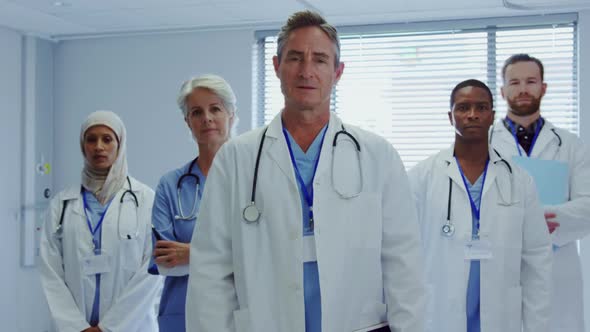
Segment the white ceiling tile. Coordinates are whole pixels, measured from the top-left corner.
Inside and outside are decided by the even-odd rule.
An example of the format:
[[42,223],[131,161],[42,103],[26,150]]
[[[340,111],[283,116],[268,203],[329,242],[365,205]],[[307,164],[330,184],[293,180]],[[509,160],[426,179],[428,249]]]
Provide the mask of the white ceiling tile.
[[126,11],[102,12],[93,13],[91,12],[75,13],[61,14],[60,17],[70,22],[77,24],[84,24],[91,27],[97,31],[114,31],[121,30],[140,29],[146,27],[150,27],[157,26],[157,22],[147,19],[141,15],[138,15],[135,11],[125,10]]
[[237,21],[245,23],[258,23],[283,22],[294,12],[306,9],[303,3],[295,0],[284,1],[262,0],[247,0],[233,6],[228,6],[228,14]]
[[29,10],[8,1],[4,1],[0,3],[0,26],[8,27],[22,32],[26,34],[48,37],[57,34],[71,33],[73,31],[80,33],[92,33],[96,31],[87,25],[76,24],[51,15],[40,12]]
[[7,2],[11,2],[31,9],[53,14],[68,13],[91,12],[113,11],[135,9],[151,9],[155,10],[176,7],[181,7],[195,5],[210,5],[226,3],[236,3],[240,0],[127,0],[123,1],[119,0],[59,0],[64,6],[54,6],[55,0],[4,0]]
[[361,1],[355,0],[306,0],[312,5],[317,8],[326,15],[347,15],[351,16],[356,15],[379,14],[383,14],[387,13],[393,16],[413,12],[423,12],[421,13],[442,11],[449,12],[454,12],[458,10],[464,10],[476,7],[481,10],[492,8],[502,8],[501,0],[481,0],[477,1],[477,6],[474,6],[473,0],[454,0],[450,1],[428,0],[398,0],[394,1],[388,0],[365,0]]
[[[361,24],[485,17],[550,13],[550,10],[527,11],[503,8],[501,0],[478,0],[476,7],[473,0],[289,0],[0,0],[0,25],[33,34],[50,36],[71,35],[81,38],[86,34],[95,34],[178,28],[211,28],[251,25],[266,27],[276,27],[283,23],[291,13],[307,8],[316,9],[326,16],[331,23],[339,25]],[[566,10],[572,11],[590,5],[590,0],[508,0],[520,4],[548,4],[562,12]],[[55,1],[62,1],[65,6],[54,6]]]
[[204,4],[202,5],[196,5],[180,7],[172,7],[156,11],[150,9],[138,10],[137,13],[150,20],[159,24],[164,28],[177,27],[193,27],[222,26],[232,24],[231,20],[227,14],[227,10],[228,4]]

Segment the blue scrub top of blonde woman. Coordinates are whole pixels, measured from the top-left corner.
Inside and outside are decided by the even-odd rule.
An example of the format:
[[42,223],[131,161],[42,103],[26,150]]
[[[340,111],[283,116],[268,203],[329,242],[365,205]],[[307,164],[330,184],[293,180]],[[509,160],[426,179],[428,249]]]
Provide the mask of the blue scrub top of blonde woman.
[[[190,243],[196,222],[196,217],[185,221],[174,217],[179,216],[189,216],[194,207],[197,215],[206,179],[195,161],[191,174],[195,174],[199,178],[200,184],[197,193],[197,186],[196,179],[191,176],[187,176],[180,182],[180,196],[177,189],[178,181],[182,175],[188,174],[190,166],[193,161],[191,160],[182,167],[165,174],[160,180],[156,191],[156,195],[152,212],[152,220],[154,231],[163,240]],[[188,274],[180,276],[167,276],[165,280],[159,307],[158,320],[161,332],[172,331],[185,331],[185,305]],[[158,274],[158,268],[152,257],[149,272],[153,274]],[[153,239],[155,248],[156,239],[154,235]],[[183,211],[179,210],[180,205]],[[180,204],[177,203],[180,198]]]

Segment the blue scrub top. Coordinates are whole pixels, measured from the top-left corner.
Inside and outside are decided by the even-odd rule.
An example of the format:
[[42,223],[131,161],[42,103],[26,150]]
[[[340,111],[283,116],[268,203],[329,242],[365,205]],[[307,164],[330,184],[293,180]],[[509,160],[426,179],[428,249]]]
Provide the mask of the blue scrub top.
[[[86,191],[85,193],[86,199],[87,217],[93,229],[96,229],[98,223],[106,212],[110,202],[103,206],[93,193]],[[87,319],[88,323],[92,326],[97,326],[99,323],[100,294],[101,282],[100,274],[96,274],[95,278],[96,282],[95,291],[92,308],[90,315]],[[102,223],[93,235],[93,241],[96,245],[96,249],[101,250],[102,230]]]
[[[467,332],[481,332],[480,305],[480,260],[472,260],[470,264],[470,269],[467,289],[466,304],[467,326]],[[472,186],[469,182],[469,180],[465,179],[470,193],[475,205],[480,206],[481,197],[483,182],[483,173]],[[477,225],[478,221],[474,213],[472,216],[472,235],[477,235]]]
[[[327,124],[316,137],[306,152],[303,151],[288,132],[288,137],[294,158],[306,188],[302,188],[300,183],[297,181],[299,189],[302,211],[302,228],[303,236],[314,236],[313,230],[309,228],[309,206],[302,191],[306,189],[309,193],[313,185],[312,181],[314,176],[316,162],[320,156],[322,142],[322,138],[327,128]],[[305,332],[321,332],[321,297],[318,266],[317,262],[305,262],[303,268],[304,301],[305,313]]]
[[[156,190],[154,203],[152,211],[152,223],[162,240],[175,241],[185,243],[190,243],[197,218],[190,220],[175,220],[174,217],[180,213],[177,201],[177,183],[179,178],[188,172],[192,160],[180,168],[163,175]],[[158,321],[160,332],[170,331],[179,332],[185,331],[185,309],[188,275],[176,277],[170,276],[166,277],[159,307]],[[180,197],[184,216],[188,216],[192,210],[195,203],[196,180],[192,177],[186,177],[182,180]],[[195,215],[198,214],[202,194],[206,179],[195,161],[192,172],[200,178],[200,184]],[[152,257],[148,271],[152,274],[159,274]],[[155,248],[156,239],[152,236],[153,243]]]

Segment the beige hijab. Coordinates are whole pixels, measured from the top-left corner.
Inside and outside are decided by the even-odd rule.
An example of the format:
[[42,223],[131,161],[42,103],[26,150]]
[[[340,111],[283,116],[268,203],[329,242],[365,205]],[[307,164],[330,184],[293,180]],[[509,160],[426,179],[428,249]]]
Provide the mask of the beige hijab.
[[[80,143],[84,160],[84,167],[82,171],[82,186],[87,190],[93,193],[101,204],[104,204],[114,197],[119,190],[124,187],[128,171],[126,156],[126,130],[124,124],[116,113],[109,111],[95,111],[88,116],[81,126],[80,139]],[[84,137],[87,130],[95,125],[104,125],[111,129],[117,137],[119,145],[117,157],[109,171],[101,171],[93,168],[86,158],[84,151]]]

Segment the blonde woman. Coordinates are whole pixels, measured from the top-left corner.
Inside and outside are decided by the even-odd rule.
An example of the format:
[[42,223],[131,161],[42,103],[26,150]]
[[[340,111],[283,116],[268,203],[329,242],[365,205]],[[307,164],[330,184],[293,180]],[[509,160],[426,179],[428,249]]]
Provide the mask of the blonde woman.
[[221,77],[214,75],[204,75],[184,82],[181,87],[177,101],[185,121],[195,140],[198,151],[198,155],[181,167],[169,172],[162,177],[156,191],[156,196],[153,210],[154,238],[154,263],[149,272],[166,276],[164,287],[160,303],[158,320],[160,332],[185,332],[185,304],[188,274],[190,243],[194,228],[199,228],[197,215],[207,176],[215,155],[221,146],[229,139],[231,130],[237,122],[236,107],[236,98],[229,84]]

